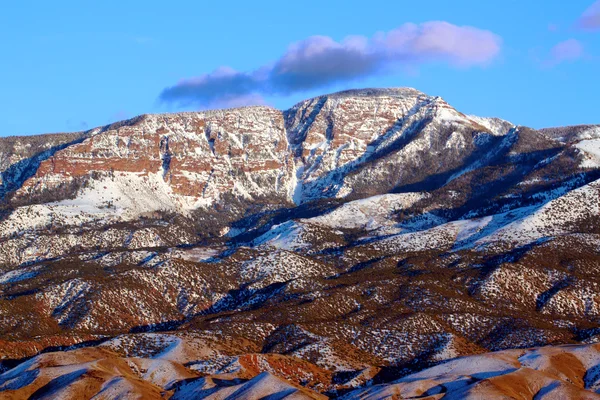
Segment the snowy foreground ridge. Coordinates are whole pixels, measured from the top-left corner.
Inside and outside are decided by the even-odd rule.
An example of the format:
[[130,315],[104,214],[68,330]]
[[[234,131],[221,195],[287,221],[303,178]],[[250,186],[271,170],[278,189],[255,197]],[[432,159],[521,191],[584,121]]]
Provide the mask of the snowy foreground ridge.
[[586,125],[536,130],[498,119],[465,115],[441,99],[409,88],[352,90],[308,99],[285,111],[262,107],[143,116],[80,133],[0,138],[0,398],[326,398],[503,398],[594,398],[599,390],[597,344],[600,334],[600,126]]

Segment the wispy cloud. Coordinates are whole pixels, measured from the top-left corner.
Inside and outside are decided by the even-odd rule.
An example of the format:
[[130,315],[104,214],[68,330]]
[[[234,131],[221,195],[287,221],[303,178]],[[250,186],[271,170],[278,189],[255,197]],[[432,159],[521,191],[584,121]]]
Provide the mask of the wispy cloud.
[[597,0],[583,13],[579,19],[578,23],[579,27],[588,30],[600,30],[600,0]]
[[547,64],[551,65],[555,65],[564,62],[571,61],[575,61],[583,57],[584,53],[584,47],[581,42],[575,39],[567,39],[569,40],[562,41],[553,46],[550,52],[550,58]]
[[214,106],[261,101],[262,95],[286,95],[297,92],[326,87],[336,83],[348,82],[382,73],[388,73],[402,66],[413,66],[425,63],[439,62],[460,68],[487,65],[499,55],[501,46],[501,38],[489,31],[467,26],[458,26],[441,21],[419,24],[407,23],[392,31],[377,33],[371,37],[359,36],[349,36],[339,42],[327,36],[312,36],[291,45],[283,55],[273,63],[263,65],[255,70],[243,72],[227,67],[222,67],[194,78],[185,79],[173,86],[164,89],[160,95],[161,101],[183,105]]

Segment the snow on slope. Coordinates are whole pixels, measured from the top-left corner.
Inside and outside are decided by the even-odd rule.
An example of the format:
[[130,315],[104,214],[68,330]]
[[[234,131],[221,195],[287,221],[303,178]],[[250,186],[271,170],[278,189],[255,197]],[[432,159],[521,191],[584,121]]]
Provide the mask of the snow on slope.
[[492,134],[500,136],[505,135],[510,129],[514,127],[512,123],[498,118],[480,117],[473,115],[469,115],[468,118],[481,125],[488,129]]
[[301,236],[304,229],[301,223],[293,221],[286,221],[288,222],[272,226],[270,230],[257,238],[252,243],[252,245],[257,247],[266,246],[277,249],[286,250],[296,250],[307,247],[310,245],[304,242],[303,243]]
[[583,168],[596,168],[600,167],[600,139],[587,139],[581,141],[574,146],[579,149],[585,153],[585,159],[582,161],[581,166]]
[[[482,248],[494,242],[506,242],[521,246],[548,237],[577,232],[576,225],[591,216],[600,216],[600,180],[571,191],[542,205],[536,205],[518,208],[499,214],[473,219],[466,219],[440,223],[432,228],[424,229],[416,229],[411,232],[401,232],[383,239],[370,242],[367,246],[384,251],[421,251],[434,248],[460,249],[474,247]],[[326,219],[330,227],[345,226],[346,221],[352,221],[353,214],[343,215],[345,218],[332,218]],[[365,203],[371,203],[366,198]]]
[[94,180],[90,186],[80,191],[75,199],[60,201],[49,205],[56,205],[62,213],[67,214],[91,213],[98,214],[117,214],[124,220],[131,220],[145,213],[157,211],[178,211],[183,213],[198,206],[197,200],[191,197],[174,194],[171,187],[165,182],[160,173],[149,174],[145,176],[133,173],[120,173],[113,177]]
[[77,226],[96,221],[101,221],[105,223],[134,220],[144,214],[159,211],[175,211],[184,213],[201,205],[196,199],[188,196],[175,195],[159,174],[149,174],[145,177],[132,173],[121,173],[115,177],[92,180],[88,187],[82,188],[74,199],[68,199],[56,202],[19,207],[6,218],[0,222],[0,236],[6,237],[27,231],[65,226]]
[[327,265],[323,265],[290,251],[280,250],[272,250],[251,260],[244,262],[240,270],[241,281],[254,282],[248,287],[253,288],[260,288],[276,282],[285,282],[300,278],[307,279],[335,273],[334,269]]
[[374,230],[395,224],[392,216],[396,212],[409,207],[418,201],[429,196],[427,193],[403,193],[399,194],[384,194],[350,202],[345,204],[329,213],[316,217],[305,220],[307,222],[332,228],[357,229]]
[[[481,248],[495,242],[507,242],[517,245],[524,245],[545,238],[574,232],[576,224],[590,216],[600,216],[600,181],[596,181],[564,194],[544,204],[517,208],[503,213],[479,218],[458,220],[447,222],[441,219],[430,218],[424,223],[397,223],[390,218],[394,210],[405,207],[428,195],[415,193],[381,195],[348,203],[329,213],[318,217],[288,222],[273,226],[271,230],[254,240],[253,245],[294,251],[308,248],[311,244],[303,239],[303,234],[308,224],[325,226],[331,229],[344,229],[361,228],[383,234],[394,235],[380,240],[375,238],[368,240],[367,246],[384,251],[421,251],[433,248],[461,249],[474,247]],[[555,193],[562,193],[560,187]]]
[[39,274],[44,267],[42,266],[35,266],[33,267],[19,268],[19,269],[0,274],[0,285],[10,283],[18,282],[33,278]]
[[302,389],[298,388],[279,378],[267,372],[263,372],[250,380],[236,385],[226,385],[219,387],[204,386],[207,382],[203,380],[194,381],[182,387],[172,398],[174,400],[188,400],[201,398],[218,400],[217,399],[239,400],[246,399],[287,399],[291,400],[310,399],[324,399],[327,397]]
[[441,399],[515,398],[556,399],[570,398],[600,399],[597,393],[598,383],[597,363],[600,359],[598,344],[590,346],[551,346],[534,349],[510,350],[458,358],[389,383],[356,390],[343,397],[345,399],[373,400],[391,398],[419,398],[423,397]]
[[49,205],[32,205],[20,207],[15,210],[6,218],[0,222],[0,237],[9,237],[18,235],[40,229],[48,229],[52,227],[71,226],[76,226],[96,220],[100,219],[104,219],[108,222],[111,220],[109,211],[90,207],[80,207]]
[[600,126],[593,126],[578,134],[577,139],[582,140],[596,139],[600,139]]
[[497,230],[494,234],[488,236],[479,242],[507,241],[515,242],[521,245],[532,242],[545,237],[559,235],[572,232],[575,225],[583,221],[588,217],[600,215],[600,181],[596,181],[571,191],[562,196],[548,202],[538,209]]

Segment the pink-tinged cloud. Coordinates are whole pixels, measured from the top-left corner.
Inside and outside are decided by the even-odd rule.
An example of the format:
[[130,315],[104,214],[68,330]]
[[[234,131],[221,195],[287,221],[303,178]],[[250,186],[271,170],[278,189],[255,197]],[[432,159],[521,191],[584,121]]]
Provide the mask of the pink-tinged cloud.
[[278,94],[285,95],[306,90],[326,87],[336,83],[353,81],[382,73],[388,73],[401,67],[412,67],[426,63],[443,63],[462,68],[487,66],[499,55],[502,41],[500,37],[489,31],[467,26],[458,26],[440,20],[419,25],[407,23],[391,31],[378,33],[371,37],[361,36],[349,36],[339,42],[327,36],[312,36],[290,45],[284,54],[273,63],[259,67],[256,71],[242,72],[224,67],[198,77],[184,80],[171,87],[164,89],[160,95],[162,101],[180,104],[191,104],[206,105],[235,102],[238,97],[248,99],[257,96]]
[[578,40],[574,39],[571,39],[560,42],[553,47],[550,52],[550,64],[556,64],[568,61],[574,61],[580,59],[584,54],[584,47]]
[[578,22],[579,27],[583,29],[590,30],[600,30],[600,0],[597,0],[583,13]]
[[498,36],[488,31],[466,26],[459,27],[446,22],[436,21],[419,25],[411,24],[406,24],[388,33],[383,38],[388,53],[399,60],[436,61],[447,62],[455,66],[466,67],[489,64],[500,52],[501,40]]

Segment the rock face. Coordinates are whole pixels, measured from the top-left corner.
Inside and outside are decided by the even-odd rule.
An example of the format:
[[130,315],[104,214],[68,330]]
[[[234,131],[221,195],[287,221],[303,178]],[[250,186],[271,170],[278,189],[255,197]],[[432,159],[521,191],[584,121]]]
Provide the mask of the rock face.
[[243,198],[267,196],[285,200],[292,162],[288,159],[283,117],[278,111],[262,107],[235,110],[165,115],[146,115],[90,132],[84,140],[68,147],[41,162],[35,175],[26,181],[14,195],[13,200],[23,202],[54,195],[54,201],[76,196],[77,192],[60,193],[60,188],[66,186],[79,188],[108,179],[119,179],[144,186],[157,196],[171,196],[173,210],[182,211],[215,204],[227,194]]
[[430,97],[411,89],[395,90],[349,91],[302,102],[286,112],[289,141],[298,164],[296,171],[297,180],[293,198],[297,204],[325,197],[363,197],[387,192],[401,186],[417,182],[428,175],[447,172],[461,165],[476,149],[475,136],[479,134],[493,134],[473,120],[459,113],[438,97]]
[[[458,389],[445,374],[412,384],[402,377],[445,360],[492,351],[550,345],[595,343],[600,336],[599,258],[600,242],[600,127],[584,126],[535,130],[501,120],[464,115],[441,99],[410,89],[369,89],[342,92],[306,100],[283,112],[266,107],[143,116],[81,133],[0,139],[0,354],[3,358],[0,394],[16,397],[73,390],[73,396],[173,396],[302,397],[337,396],[374,397],[402,393],[441,397],[443,385],[453,397],[480,392],[478,371],[468,370],[469,384]],[[494,377],[494,381],[517,381],[525,363],[512,360],[515,369]],[[568,386],[558,371],[556,386],[577,395],[596,386]],[[60,363],[61,374],[48,373],[47,364]],[[537,383],[528,381],[520,386],[516,390],[533,390]],[[46,384],[55,378],[68,384],[58,387]],[[512,394],[507,388],[486,395]],[[164,361],[162,351],[176,358]],[[107,374],[105,364],[117,368]],[[52,353],[67,348],[77,352]]]

